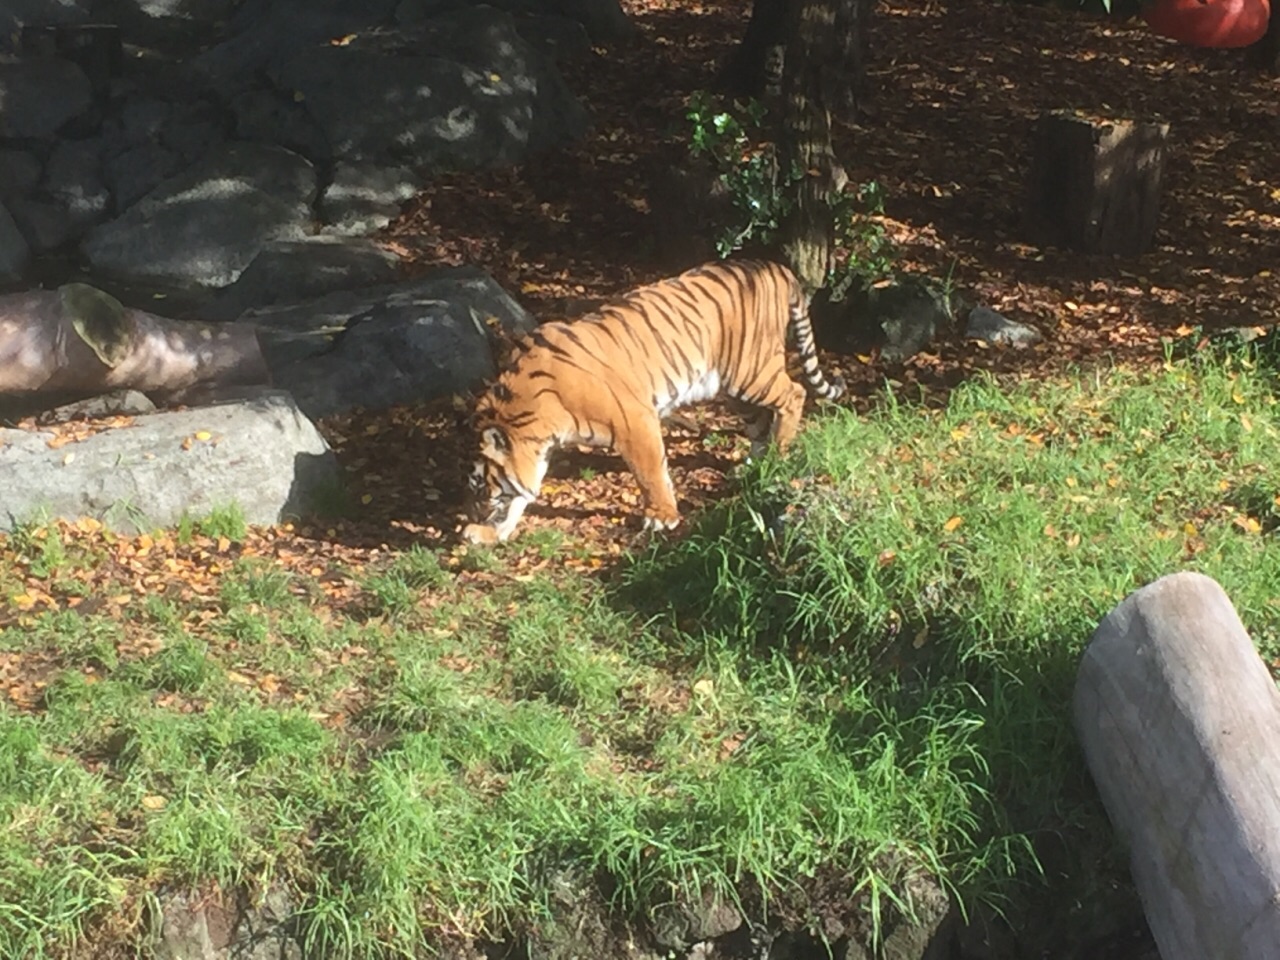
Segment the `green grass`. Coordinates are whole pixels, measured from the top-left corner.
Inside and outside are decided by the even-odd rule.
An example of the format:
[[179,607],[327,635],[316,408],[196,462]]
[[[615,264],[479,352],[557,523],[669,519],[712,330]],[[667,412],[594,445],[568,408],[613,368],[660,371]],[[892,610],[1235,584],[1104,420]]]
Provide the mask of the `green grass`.
[[[248,557],[227,566],[213,590],[188,602],[156,594],[119,612],[35,611],[0,634],[0,652],[39,656],[45,684],[36,710],[0,709],[0,956],[53,956],[108,917],[136,914],[148,891],[171,886],[288,884],[302,908],[299,935],[318,957],[414,956],[448,938],[533,934],[555,923],[555,888],[566,871],[591,879],[619,916],[633,917],[709,889],[788,916],[815,917],[841,897],[856,899],[859,922],[874,922],[899,898],[904,876],[926,870],[970,903],[988,897],[1016,912],[1042,894],[1065,902],[1098,891],[1118,864],[1074,746],[1067,714],[1076,661],[1096,622],[1127,592],[1173,569],[1199,569],[1222,582],[1266,656],[1280,654],[1278,417],[1269,374],[1236,357],[1175,364],[1148,374],[1113,371],[1005,389],[979,378],[936,411],[888,394],[874,415],[817,414],[788,459],[768,458],[743,471],[740,492],[698,520],[688,538],[655,541],[608,583],[562,574],[528,580],[503,575],[514,548],[464,551],[454,560],[414,548],[359,576],[362,602],[334,614],[317,582]],[[78,573],[97,559],[50,528],[26,527],[6,543],[29,575],[74,597]],[[180,539],[244,536],[227,516],[189,525]],[[576,548],[557,533],[534,533],[525,547],[544,560]],[[20,595],[26,581],[0,572],[0,601]],[[488,572],[478,588],[458,570]],[[1043,882],[1038,857],[1055,863]]]

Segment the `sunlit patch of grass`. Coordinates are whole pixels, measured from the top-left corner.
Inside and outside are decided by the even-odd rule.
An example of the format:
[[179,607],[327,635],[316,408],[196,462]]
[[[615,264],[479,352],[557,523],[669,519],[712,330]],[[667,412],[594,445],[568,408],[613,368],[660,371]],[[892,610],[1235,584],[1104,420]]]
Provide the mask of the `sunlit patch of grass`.
[[179,542],[187,542],[193,534],[197,534],[215,539],[224,538],[233,542],[243,541],[247,532],[247,526],[242,507],[234,503],[213,510],[205,516],[193,519],[182,518],[178,526]]
[[1193,568],[1216,578],[1231,596],[1265,657],[1275,657],[1280,620],[1280,543],[1273,534],[1280,473],[1274,454],[1280,427],[1271,379],[1237,356],[1170,365],[1151,374],[1115,370],[1008,389],[981,377],[956,390],[945,410],[929,410],[888,395],[876,413],[860,418],[846,412],[817,417],[789,459],[770,458],[744,473],[742,493],[705,516],[692,535],[671,549],[658,547],[629,571],[622,596],[669,622],[677,635],[721,634],[728,649],[754,650],[756,659],[785,655],[809,689],[832,670],[847,673],[866,702],[848,717],[860,743],[886,738],[900,757],[902,732],[915,726],[952,755],[970,758],[958,780],[971,784],[968,822],[954,810],[944,818],[956,831],[913,846],[959,885],[979,889],[1000,879],[975,851],[1003,837],[1079,828],[1104,836],[1105,822],[1085,781],[1067,712],[1078,655],[1100,618],[1127,593],[1168,572]]

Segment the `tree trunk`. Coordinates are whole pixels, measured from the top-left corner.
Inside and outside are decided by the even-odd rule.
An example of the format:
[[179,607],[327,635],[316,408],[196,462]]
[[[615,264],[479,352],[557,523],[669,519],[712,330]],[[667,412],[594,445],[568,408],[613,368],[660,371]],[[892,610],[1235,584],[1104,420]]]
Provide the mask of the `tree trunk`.
[[1150,249],[1159,217],[1165,147],[1169,128],[1167,123],[1087,116],[1071,111],[1058,111],[1042,116],[1036,128],[1027,217],[1029,232],[1037,242],[1058,244],[1080,252],[1137,255]]
[[848,178],[835,156],[831,135],[831,68],[841,43],[836,35],[837,7],[861,0],[796,0],[793,7],[782,82],[784,99],[779,138],[781,175],[800,177],[792,186],[795,206],[781,228],[786,259],[810,295],[825,284],[832,257],[834,225],[830,200],[843,189]]
[[[796,15],[804,0],[754,0],[751,15],[742,40],[729,56],[718,77],[719,86],[736,96],[761,98],[772,85],[777,84],[780,71],[785,72],[785,51],[789,39],[794,33]],[[865,68],[869,46],[869,25],[872,0],[831,0],[835,12],[828,28],[835,35],[824,39],[835,40],[826,54],[827,80],[831,94],[828,108],[843,120],[852,121],[865,95]]]
[[867,98],[866,66],[869,60],[870,44],[869,31],[873,0],[837,0],[835,31],[838,47],[830,83],[831,97],[830,109],[835,116],[850,123],[856,119],[858,110]]
[[754,0],[749,21],[743,38],[730,54],[718,77],[718,84],[734,96],[761,98],[771,78],[770,60],[780,61],[781,48],[785,45],[790,0]]

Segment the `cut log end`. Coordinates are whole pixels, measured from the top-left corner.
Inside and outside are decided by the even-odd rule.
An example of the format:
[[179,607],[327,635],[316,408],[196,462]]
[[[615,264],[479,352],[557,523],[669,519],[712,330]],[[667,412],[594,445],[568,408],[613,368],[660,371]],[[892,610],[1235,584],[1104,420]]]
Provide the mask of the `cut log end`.
[[1102,620],[1082,659],[1073,703],[1075,724],[1085,758],[1119,838],[1130,853],[1131,870],[1163,960],[1201,960],[1208,957],[1273,960],[1280,935],[1280,769],[1280,694],[1226,595],[1212,579],[1192,572],[1166,576],[1131,595]]
[[1168,123],[1090,116],[1060,110],[1042,117],[1036,127],[1026,220],[1029,230],[1038,242],[1056,244],[1085,253],[1136,255],[1150,250],[1158,221]]

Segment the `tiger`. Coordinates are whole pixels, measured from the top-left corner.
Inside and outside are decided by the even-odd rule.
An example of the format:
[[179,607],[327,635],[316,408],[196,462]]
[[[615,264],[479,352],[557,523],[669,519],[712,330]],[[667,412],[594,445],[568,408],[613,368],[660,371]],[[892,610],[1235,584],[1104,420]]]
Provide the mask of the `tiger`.
[[757,260],[715,261],[642,287],[575,320],[546,322],[525,337],[511,364],[478,400],[473,420],[479,435],[479,453],[468,479],[470,522],[462,530],[466,542],[493,543],[510,539],[527,506],[537,499],[553,450],[568,444],[615,448],[641,486],[645,530],[673,529],[681,519],[667,465],[661,422],[678,408],[724,394],[761,414],[749,433],[755,455],[770,441],[784,454],[800,426],[807,391],[786,372],[787,331],[794,331],[804,379],[818,398],[833,402],[845,391],[842,378],[826,379],[819,367],[805,292],[793,272],[777,262]]

